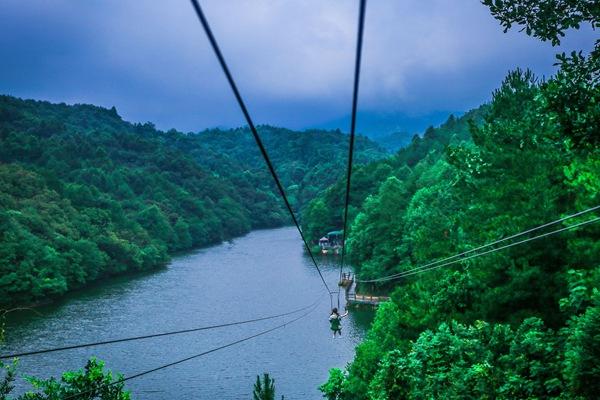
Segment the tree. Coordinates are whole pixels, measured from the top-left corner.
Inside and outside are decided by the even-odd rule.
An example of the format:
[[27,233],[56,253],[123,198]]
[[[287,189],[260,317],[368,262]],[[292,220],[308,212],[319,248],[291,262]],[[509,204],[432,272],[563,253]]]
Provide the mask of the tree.
[[7,364],[1,361],[0,362],[0,370],[3,370],[4,375],[0,381],[0,400],[8,400],[8,396],[14,388],[14,382],[16,378],[16,361],[11,364]]
[[352,225],[352,234],[348,241],[348,246],[351,251],[352,259],[358,266],[358,271],[362,270],[365,276],[375,275],[369,269],[369,265],[376,263],[381,270],[388,271],[397,265],[401,255],[398,246],[403,230],[404,223],[403,219],[408,195],[405,185],[396,177],[390,176],[382,183],[376,195],[368,197],[364,204],[363,211],[359,213]]
[[593,306],[589,307],[582,315],[574,317],[570,323],[569,328],[565,331],[568,333],[565,358],[565,375],[569,385],[572,396],[580,396],[584,398],[592,398],[600,392],[600,367],[599,363],[600,357],[600,292],[595,288],[592,296]]
[[137,220],[153,237],[161,239],[164,243],[171,243],[175,237],[175,233],[172,228],[167,218],[160,208],[156,205],[152,205],[142,210],[138,215]]
[[579,29],[582,23],[590,23],[593,28],[600,27],[600,6],[596,0],[482,0],[483,5],[489,6],[491,14],[502,24],[506,33],[514,24],[522,26],[526,33],[545,41],[549,40],[554,45],[560,44],[560,39],[565,36],[565,31],[572,28]]
[[341,400],[343,399],[345,376],[342,370],[338,368],[334,368],[329,371],[329,379],[323,384],[319,388],[323,395],[327,400]]
[[[91,358],[83,370],[64,373],[59,381],[55,378],[43,379],[32,377],[25,378],[34,386],[34,391],[29,391],[14,400],[60,400],[72,397],[102,400],[131,400],[130,392],[125,391],[121,374],[114,377],[110,371],[104,371],[104,362]],[[4,370],[4,376],[0,384],[0,400],[9,400],[8,396],[14,387],[13,383],[16,376],[16,361],[9,365],[0,362],[0,368]]]
[[177,242],[177,248],[182,249],[189,249],[192,245],[192,237],[190,233],[190,227],[188,223],[181,218],[176,221],[174,228],[175,233]]
[[[544,99],[548,112],[559,121],[564,133],[571,137],[576,146],[597,147],[600,143],[600,38],[595,43],[595,49],[586,57],[580,52],[573,51],[569,57],[564,53],[557,55],[558,63],[561,67],[557,74],[544,85]],[[554,45],[558,45],[568,29],[579,29],[582,23],[589,23],[594,30],[600,27],[600,3],[596,0],[482,0],[483,4],[489,7],[492,14],[507,31],[515,24],[522,26],[526,33],[545,41],[550,41]]]
[[[262,380],[259,375],[257,375],[256,382],[254,386],[253,395],[253,400],[275,400],[275,383],[274,379],[270,378],[269,373],[264,373]],[[282,400],[285,398],[282,396]]]
[[[88,105],[67,106],[0,95],[0,303],[27,304],[48,299],[108,276],[162,266],[174,252],[212,244],[246,233],[251,229],[280,227],[290,222],[250,132],[246,128],[206,131],[196,135],[173,131],[161,132],[152,124],[131,124],[121,119],[114,110]],[[319,131],[299,132],[264,126],[261,130],[265,144],[269,148],[284,187],[293,189],[292,205],[299,215],[309,200],[343,175],[347,143],[342,133]],[[373,142],[363,137],[357,139],[356,161],[360,163],[383,157],[385,153]],[[326,210],[324,216],[335,215],[331,230],[339,227],[339,216]]]
[[332,210],[327,207],[324,201],[322,199],[309,203],[304,214],[306,223],[305,226],[306,235],[314,240],[318,239],[323,235],[337,228],[336,223],[334,219]]
[[46,379],[32,378],[28,378],[29,382],[39,391],[33,392],[29,392],[20,397],[16,400],[60,400],[72,396],[85,393],[86,398],[102,400],[130,400],[130,393],[124,390],[124,383],[119,381],[123,378],[118,374],[114,379],[110,371],[104,371],[104,362],[92,358],[87,363],[84,369],[76,372],[70,372],[64,373],[60,381],[53,378]]
[[[438,398],[455,399],[510,399],[515,398],[594,399],[600,391],[599,345],[600,331],[600,267],[600,228],[597,224],[466,260],[451,266],[438,265],[380,286],[391,291],[393,307],[382,305],[366,339],[357,346],[355,358],[345,371],[332,372],[324,388],[341,388],[342,398],[378,400]],[[589,56],[579,52],[558,55],[558,73],[541,81],[529,70],[512,70],[493,95],[491,103],[480,109],[479,118],[466,122],[464,116],[427,131],[425,138],[415,137],[412,143],[392,158],[360,168],[365,191],[348,239],[350,255],[362,279],[383,276],[457,254],[597,205],[600,188],[600,40]],[[483,0],[507,29],[514,24],[522,25],[528,34],[558,44],[566,31],[587,22],[598,29],[600,4],[597,0]],[[595,218],[596,212],[560,224],[539,233]],[[392,166],[386,178],[374,173],[380,164]],[[327,208],[335,204],[326,194],[317,199]]]

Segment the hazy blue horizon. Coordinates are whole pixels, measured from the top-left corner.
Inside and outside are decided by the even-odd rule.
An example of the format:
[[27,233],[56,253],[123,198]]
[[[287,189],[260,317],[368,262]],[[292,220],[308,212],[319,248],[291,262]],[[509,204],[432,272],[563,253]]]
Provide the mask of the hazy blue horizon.
[[[51,2],[6,0],[0,8],[0,92],[19,97],[67,103],[88,103],[109,108],[115,106],[124,119],[135,122],[152,122],[159,128],[186,131],[244,126],[244,121],[188,2],[140,4],[131,0],[94,2],[59,0]],[[510,69],[529,68],[542,77],[555,72],[555,54],[560,51],[590,50],[595,34],[589,29],[569,33],[560,49],[514,30],[505,35],[486,7],[475,0],[462,0],[451,3],[439,0],[381,1],[368,3],[359,109],[364,114],[394,114],[418,118],[442,112],[467,111],[487,101]],[[256,123],[299,129],[324,126],[337,121],[343,131],[350,109],[357,11],[357,3],[315,0],[280,2],[272,0],[222,2],[211,0],[201,2]],[[369,130],[369,119],[358,119],[358,131]]]

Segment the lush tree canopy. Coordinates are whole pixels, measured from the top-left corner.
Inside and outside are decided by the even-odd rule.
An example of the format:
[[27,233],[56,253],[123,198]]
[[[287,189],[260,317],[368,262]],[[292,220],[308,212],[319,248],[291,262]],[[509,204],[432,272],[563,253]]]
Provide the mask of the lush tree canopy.
[[16,363],[10,364],[0,364],[4,374],[0,383],[0,400],[62,400],[68,398],[81,398],[103,400],[131,400],[131,395],[124,388],[123,376],[119,375],[113,376],[112,371],[104,371],[104,362],[91,358],[82,370],[63,373],[60,379],[53,378],[43,379],[35,377],[26,377],[27,381],[32,385],[33,389],[17,397],[9,396],[14,388],[13,383],[16,376]]
[[[382,284],[361,284],[357,290],[392,293],[392,301],[381,306],[366,340],[358,346],[354,361],[343,371],[335,369],[321,389],[328,399],[368,399],[375,400],[439,398],[505,399],[524,398],[593,399],[600,393],[599,341],[600,224],[595,224],[439,269]],[[516,70],[508,74],[489,104],[427,132],[393,157],[366,165],[356,170],[351,229],[349,233],[348,249],[358,275],[370,279],[397,273],[452,255],[600,204],[600,93],[599,78],[600,52],[588,54],[559,55],[560,68],[556,75],[542,82],[529,71]],[[565,30],[586,21],[598,24],[598,2],[484,1],[507,28],[513,23],[526,25],[528,33],[556,42]],[[304,223],[313,236],[340,223],[339,214],[320,219],[324,209],[340,209],[344,181],[339,181],[308,205]],[[539,232],[547,232],[594,217],[589,214]]]
[[[244,129],[207,131],[195,134],[156,130],[151,124],[131,124],[122,120],[115,110],[86,105],[71,106],[0,96],[0,303],[29,303],[56,296],[100,278],[129,271],[148,270],[165,264],[172,253],[218,242],[247,232],[251,229],[281,226],[290,221],[250,134]],[[347,139],[341,132],[298,132],[264,126],[260,130],[293,205],[299,212],[306,201],[342,175]],[[358,163],[382,157],[385,153],[376,145],[361,136],[358,142]]]

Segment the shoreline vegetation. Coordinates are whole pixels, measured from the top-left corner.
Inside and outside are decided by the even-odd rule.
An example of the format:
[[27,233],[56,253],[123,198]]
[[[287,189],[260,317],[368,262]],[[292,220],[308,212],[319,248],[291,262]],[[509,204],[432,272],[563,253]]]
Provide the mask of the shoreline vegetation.
[[[359,167],[354,171],[351,222],[347,242],[349,258],[361,280],[376,279],[416,268],[600,204],[600,39],[590,53],[578,52],[557,55],[559,71],[551,78],[539,79],[531,71],[518,69],[509,73],[486,105],[430,130],[394,156]],[[594,224],[462,262],[450,267],[419,271],[405,278],[362,286],[363,290],[389,293],[392,299],[380,306],[366,339],[357,346],[354,360],[344,369],[334,368],[320,389],[328,400],[452,399],[596,399],[600,390],[600,224]],[[596,2],[577,1],[557,9],[556,2],[483,0],[506,30],[517,24],[529,35],[558,44],[565,32],[587,22],[598,29],[600,10]],[[314,235],[341,223],[341,214],[328,214],[323,211],[338,208],[343,195],[344,181],[340,180],[307,205],[303,227]],[[543,230],[539,234],[597,218],[597,211]]]
[[[152,124],[131,124],[122,120],[115,110],[85,105],[67,106],[0,96],[0,304],[55,297],[93,280],[130,271],[145,271],[164,264],[172,253],[246,233],[251,229],[281,226],[287,218],[247,130],[209,130],[196,134],[157,131]],[[349,259],[361,279],[373,279],[406,271],[600,204],[600,38],[589,53],[557,54],[557,73],[541,80],[528,70],[517,69],[508,73],[487,104],[426,131],[390,157],[371,141],[360,137],[350,199],[347,247]],[[458,399],[596,399],[600,390],[600,224],[590,224],[583,228],[472,259],[457,265],[365,287],[369,290],[390,293],[390,300],[381,304],[365,340],[357,346],[354,360],[343,369],[333,368],[320,389],[327,400]],[[315,131],[297,132],[263,125],[265,141],[295,207],[301,211],[303,231],[312,241],[342,226],[347,140],[340,132]],[[585,25],[600,29],[600,8],[596,1],[481,0],[506,32],[515,26],[536,39],[558,45],[564,36]],[[130,400],[122,384],[107,386],[114,379],[101,362],[91,359],[83,371],[64,374],[63,381],[30,379],[41,393],[34,398],[53,400],[90,389],[106,399]],[[6,374],[0,385],[0,395],[9,394],[16,366],[0,363]],[[586,214],[561,225],[575,224],[596,216]]]
[[[203,250],[239,239],[255,231],[275,229],[295,226],[291,224],[284,223],[284,224],[270,228],[261,228],[253,229],[238,236],[224,239],[220,242],[194,247],[169,254],[169,261],[162,265],[158,266],[153,269],[140,271],[128,270],[113,276],[107,276],[99,278],[84,285],[68,291],[61,296],[46,298],[35,303],[25,304],[12,304],[10,311],[17,308],[17,311],[30,311],[35,312],[36,308],[52,305],[62,301],[68,300],[69,296],[75,296],[79,293],[82,293],[89,289],[100,288],[104,285],[114,283],[115,279],[132,279],[141,278],[148,274],[152,274],[161,270],[169,267],[169,265],[174,259],[187,256]],[[6,317],[10,316],[6,313]]]
[[[165,266],[173,254],[212,245],[243,235],[254,229],[278,227],[289,224],[289,220],[252,138],[247,129],[209,130],[198,133],[156,130],[152,124],[132,124],[121,119],[115,108],[107,109],[90,105],[68,105],[0,96],[0,301],[2,305],[30,304],[55,298],[96,280],[131,272],[148,271]],[[347,137],[340,132],[314,130],[301,132],[261,125],[261,133],[294,207],[300,212],[307,201],[342,175]],[[386,152],[367,138],[359,137],[357,161],[363,163],[384,157]]]

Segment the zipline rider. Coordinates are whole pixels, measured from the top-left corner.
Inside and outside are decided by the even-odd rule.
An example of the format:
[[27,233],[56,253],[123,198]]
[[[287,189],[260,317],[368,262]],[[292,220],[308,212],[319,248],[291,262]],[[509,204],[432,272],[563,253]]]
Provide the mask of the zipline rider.
[[333,332],[333,336],[334,340],[336,337],[336,333],[337,333],[341,336],[341,319],[347,316],[348,312],[347,308],[345,314],[341,315],[338,313],[338,309],[333,307],[331,315],[329,316],[330,328]]

